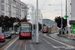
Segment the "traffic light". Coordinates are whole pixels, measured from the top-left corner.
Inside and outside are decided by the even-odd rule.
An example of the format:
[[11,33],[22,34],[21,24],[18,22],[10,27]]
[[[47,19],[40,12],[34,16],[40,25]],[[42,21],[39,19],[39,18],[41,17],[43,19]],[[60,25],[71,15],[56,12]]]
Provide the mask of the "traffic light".
[[[55,18],[55,22],[56,22],[58,27],[61,28],[61,17],[57,17]],[[67,26],[67,19],[62,18],[62,23],[63,21],[62,25],[63,23],[63,28]]]
[[56,17],[55,19],[55,23],[56,22],[58,27],[60,28],[61,26],[61,18],[60,17]]
[[67,26],[67,19],[63,19],[63,28]]

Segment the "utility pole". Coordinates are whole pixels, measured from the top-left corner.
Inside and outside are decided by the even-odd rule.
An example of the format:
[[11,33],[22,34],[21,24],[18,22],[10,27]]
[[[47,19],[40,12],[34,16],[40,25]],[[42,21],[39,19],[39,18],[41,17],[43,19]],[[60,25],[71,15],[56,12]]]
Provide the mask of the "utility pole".
[[[66,15],[67,17],[67,0],[66,1]],[[68,27],[66,25],[66,29],[68,30]],[[67,30],[66,32],[67,34]],[[66,18],[66,19],[67,19],[68,18]]]
[[[66,1],[66,15],[67,17],[67,0]],[[66,19],[67,19],[68,18],[66,18]]]
[[[68,23],[67,25],[68,37],[70,37],[70,26],[68,26]],[[67,0],[66,1],[66,17],[67,15]],[[67,17],[66,18],[67,20]]]
[[63,29],[63,24],[62,13],[62,0],[61,2],[61,26],[62,24],[61,29],[61,35],[63,30],[62,27]]
[[39,38],[38,27],[38,0],[36,2],[36,43],[39,43]]

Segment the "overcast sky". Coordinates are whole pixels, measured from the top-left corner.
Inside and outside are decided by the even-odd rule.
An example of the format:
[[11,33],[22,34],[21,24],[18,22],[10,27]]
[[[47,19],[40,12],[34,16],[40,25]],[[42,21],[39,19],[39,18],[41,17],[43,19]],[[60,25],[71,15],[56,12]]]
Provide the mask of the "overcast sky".
[[[64,17],[65,13],[65,0],[42,0],[38,0],[39,2],[38,1],[39,5],[39,9],[40,9],[43,16],[43,18],[47,18],[53,20],[55,20],[53,19],[57,16],[60,16],[61,14],[61,1],[62,1],[62,6],[63,4],[62,8],[63,7],[62,9],[63,13],[62,14]],[[34,5],[35,9],[36,7],[36,0],[22,0],[23,2],[27,4],[31,4]]]

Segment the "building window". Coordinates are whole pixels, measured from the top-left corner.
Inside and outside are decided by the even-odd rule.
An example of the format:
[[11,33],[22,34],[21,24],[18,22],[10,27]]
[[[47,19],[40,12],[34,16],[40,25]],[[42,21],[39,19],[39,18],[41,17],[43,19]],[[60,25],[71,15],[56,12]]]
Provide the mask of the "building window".
[[4,0],[1,0],[2,3],[4,3]]
[[4,3],[1,4],[4,5]]

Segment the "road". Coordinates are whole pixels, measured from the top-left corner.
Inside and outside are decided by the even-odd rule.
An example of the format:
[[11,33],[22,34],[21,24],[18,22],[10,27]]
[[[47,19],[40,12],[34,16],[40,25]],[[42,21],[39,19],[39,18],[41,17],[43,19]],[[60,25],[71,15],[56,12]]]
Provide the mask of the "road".
[[44,35],[46,34],[44,34],[40,32],[39,31],[40,36],[39,37],[39,43],[37,45],[36,40],[35,34],[33,37],[32,35],[32,40],[27,40],[23,39],[19,40],[19,36],[14,42],[14,43],[9,44],[9,46],[8,46],[3,50],[75,50],[75,49],[72,48],[72,49],[69,47],[59,42],[55,41],[52,39],[46,36]]
[[11,39],[6,39],[6,41],[4,42],[0,42],[0,48],[4,46],[6,44],[11,40],[17,36],[18,35],[13,35]]
[[[40,40],[39,44],[36,44],[35,37],[34,35],[32,39],[33,40],[23,40],[25,39],[21,40],[17,39],[15,43],[8,48],[7,50],[46,50],[50,49],[53,50],[58,50],[52,47],[54,46],[52,46],[45,41],[40,37],[39,42]],[[12,48],[13,49],[11,49],[11,48]]]
[[58,36],[58,33],[53,33],[55,34],[50,34],[49,36],[61,41],[62,41],[71,45],[75,46],[75,43],[74,45],[75,41],[75,40],[73,40],[63,37]]

